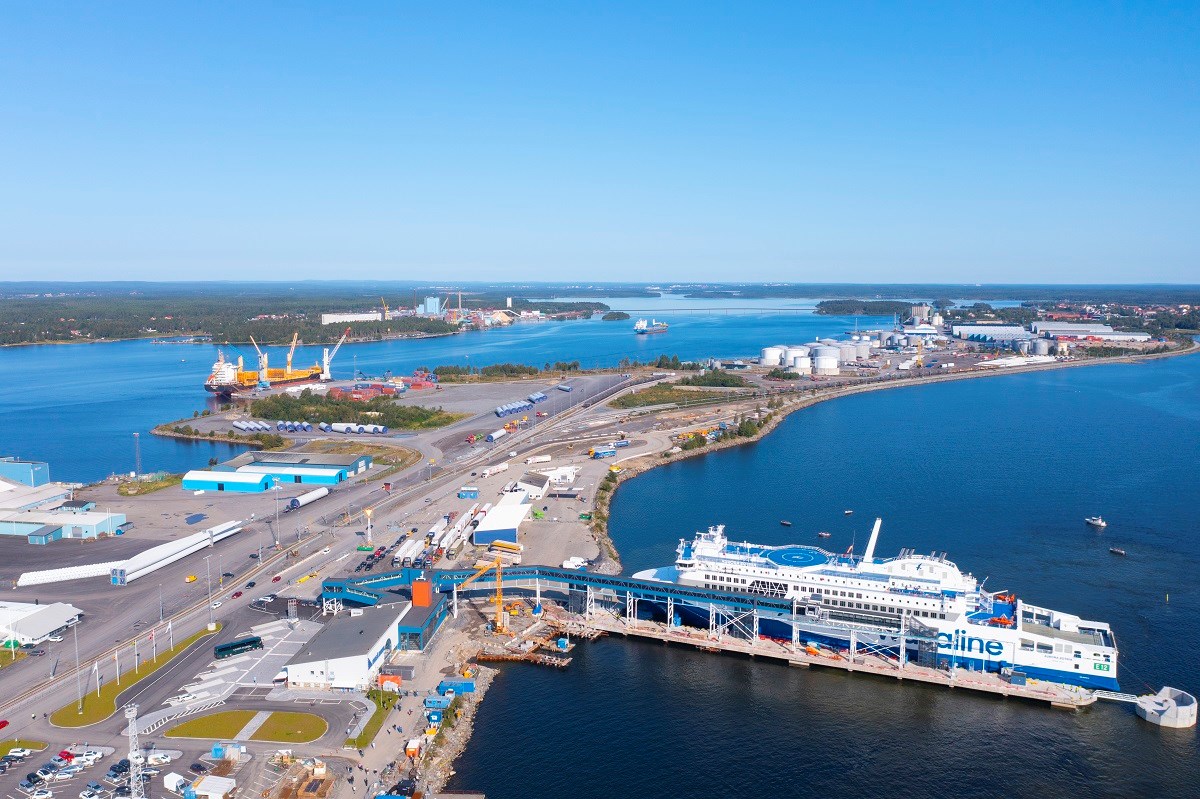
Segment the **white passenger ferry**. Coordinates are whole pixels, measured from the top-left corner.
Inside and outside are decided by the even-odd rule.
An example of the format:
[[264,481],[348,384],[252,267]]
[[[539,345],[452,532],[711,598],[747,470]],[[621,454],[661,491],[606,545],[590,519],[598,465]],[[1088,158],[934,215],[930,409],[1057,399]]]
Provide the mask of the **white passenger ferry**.
[[703,588],[792,600],[798,616],[762,616],[759,634],[785,639],[792,638],[835,646],[847,646],[852,629],[859,643],[896,654],[903,648],[906,656],[934,665],[1023,674],[1028,677],[1098,689],[1118,690],[1118,649],[1109,624],[1030,604],[1010,593],[985,591],[971,574],[963,572],[943,554],[919,555],[909,548],[890,558],[874,557],[882,520],[877,518],[864,554],[834,554],[817,547],[798,545],[772,547],[728,541],[723,526],[713,526],[690,541],[681,540],[675,565],[641,572],[634,577]]

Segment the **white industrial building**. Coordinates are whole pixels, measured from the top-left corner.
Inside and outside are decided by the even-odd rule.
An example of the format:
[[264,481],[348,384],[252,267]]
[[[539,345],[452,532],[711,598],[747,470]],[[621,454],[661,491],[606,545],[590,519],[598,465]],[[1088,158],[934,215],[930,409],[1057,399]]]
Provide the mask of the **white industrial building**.
[[323,313],[320,318],[322,325],[341,324],[359,322],[382,321],[382,316],[381,312],[368,312],[366,313]]
[[229,799],[235,794],[237,786],[236,780],[232,778],[213,775],[204,775],[192,783],[191,787],[197,799]]
[[36,644],[44,642],[52,635],[78,622],[82,616],[82,611],[68,604],[62,603],[54,603],[47,605],[7,602],[0,602],[0,634],[6,643],[15,641],[19,645]]
[[962,325],[953,325],[950,330],[953,336],[960,339],[970,339],[1001,342],[1012,341],[1029,340],[1033,338],[1033,334],[1021,326],[1011,325],[964,324]]
[[579,472],[578,467],[570,466],[562,466],[549,469],[537,470],[537,473],[548,477],[555,487],[569,486],[573,484]]
[[545,474],[535,473],[526,473],[516,481],[516,488],[525,492],[531,500],[541,499],[545,495],[549,488],[551,483],[551,478]]
[[339,614],[299,651],[285,666],[288,687],[343,691],[366,690],[386,660],[387,654],[397,647],[399,623],[413,605],[406,602],[352,610],[347,615]]
[[1096,339],[1107,341],[1143,342],[1150,340],[1151,336],[1146,332],[1116,331],[1109,325],[1096,323],[1048,322],[1036,322],[1031,325],[1031,330],[1038,335],[1050,338],[1073,338]]

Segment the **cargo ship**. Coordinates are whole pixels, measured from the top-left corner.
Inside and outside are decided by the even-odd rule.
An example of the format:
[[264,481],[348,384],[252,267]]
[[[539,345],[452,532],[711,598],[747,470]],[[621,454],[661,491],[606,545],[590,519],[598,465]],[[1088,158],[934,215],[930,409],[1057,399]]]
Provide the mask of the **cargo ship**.
[[348,327],[333,350],[323,349],[322,363],[314,363],[311,367],[293,369],[292,360],[298,341],[298,332],[294,336],[286,358],[286,366],[282,369],[270,369],[268,356],[251,337],[251,341],[258,354],[258,370],[245,370],[243,358],[239,355],[235,361],[227,360],[222,350],[218,350],[218,358],[204,384],[206,391],[222,397],[230,397],[238,393],[251,391],[255,389],[331,381],[330,364],[351,330]]
[[667,323],[654,320],[648,322],[644,319],[640,319],[635,323],[634,332],[639,335],[662,333],[667,332],[668,328]]
[[[638,572],[635,577],[701,588],[791,600],[795,615],[763,613],[759,621],[759,635],[786,640],[797,640],[834,648],[848,647],[852,635],[857,645],[930,666],[987,671],[1095,689],[1118,690],[1118,646],[1109,624],[1026,603],[1013,593],[986,591],[970,573],[964,573],[943,554],[919,555],[909,548],[888,559],[874,556],[882,520],[876,519],[868,544],[860,556],[851,549],[839,554],[806,545],[766,546],[728,541],[722,524],[696,534],[691,541],[680,539],[675,565]],[[701,608],[675,606],[675,613],[703,616]],[[706,617],[688,620],[707,627]]]

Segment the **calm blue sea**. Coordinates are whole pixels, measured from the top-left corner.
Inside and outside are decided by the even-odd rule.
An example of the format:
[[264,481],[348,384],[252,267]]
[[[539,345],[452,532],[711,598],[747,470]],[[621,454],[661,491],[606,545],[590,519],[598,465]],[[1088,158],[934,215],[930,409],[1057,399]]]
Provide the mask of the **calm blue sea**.
[[[993,588],[1012,590],[1034,602],[1111,622],[1121,648],[1121,685],[1135,694],[1170,684],[1200,694],[1200,505],[1195,470],[1200,448],[1200,357],[1193,356],[1131,366],[1113,365],[898,389],[841,399],[794,414],[764,441],[663,467],[622,486],[613,502],[612,533],[627,572],[671,562],[678,539],[719,521],[733,534],[760,543],[815,542],[818,529],[834,533],[824,544],[834,550],[864,543],[876,514],[885,519],[879,549],[886,556],[907,545],[923,552],[942,550]],[[1075,715],[1037,705],[829,671],[793,669],[770,663],[611,638],[575,648],[573,664],[561,673],[530,666],[505,667],[487,696],[451,787],[484,791],[491,799],[625,796],[1192,797],[1199,796],[1197,731],[1161,730],[1139,721],[1127,706],[1104,704]],[[1086,528],[1082,519],[1099,512],[1111,523],[1101,534]],[[1129,551],[1124,559],[1108,553],[1113,544]]]
[[[218,351],[209,345],[156,345],[146,340],[114,343],[0,348],[0,453],[50,462],[53,479],[87,482],[135,468],[134,432],[139,432],[143,471],[180,471],[205,466],[210,457],[226,458],[236,451],[228,445],[176,441],[147,434],[156,424],[182,418],[214,405],[202,387]],[[722,356],[756,355],[763,346],[779,343],[800,343],[854,329],[890,324],[890,318],[818,316],[806,311],[773,311],[769,308],[813,306],[814,301],[738,301],[737,307],[763,309],[730,313],[719,312],[720,301],[693,301],[697,312],[679,311],[678,299],[639,300],[638,307],[672,309],[668,334],[637,337],[632,331],[632,321],[604,322],[597,317],[582,321],[534,323],[440,338],[346,345],[333,365],[334,377],[349,378],[359,369],[369,374],[406,374],[417,368],[448,364],[481,366],[501,362],[516,362],[539,366],[559,360],[579,360],[585,368],[615,366],[624,358],[646,361],[670,353],[685,359]],[[320,347],[300,347],[294,359],[298,365],[319,361]],[[254,350],[248,347],[241,353],[249,364],[255,363]],[[272,361],[282,361],[281,349]]]

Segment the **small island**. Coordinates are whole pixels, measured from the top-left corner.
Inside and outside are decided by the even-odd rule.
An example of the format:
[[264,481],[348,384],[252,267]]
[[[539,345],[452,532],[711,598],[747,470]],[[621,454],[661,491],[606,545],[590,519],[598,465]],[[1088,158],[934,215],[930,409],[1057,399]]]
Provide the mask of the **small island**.
[[602,321],[618,321],[627,320],[631,318],[629,314],[621,311],[609,311],[602,316]]

